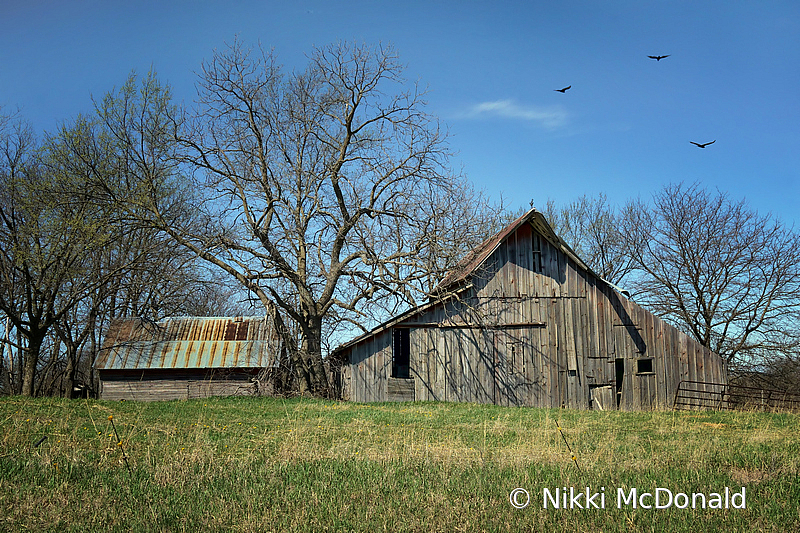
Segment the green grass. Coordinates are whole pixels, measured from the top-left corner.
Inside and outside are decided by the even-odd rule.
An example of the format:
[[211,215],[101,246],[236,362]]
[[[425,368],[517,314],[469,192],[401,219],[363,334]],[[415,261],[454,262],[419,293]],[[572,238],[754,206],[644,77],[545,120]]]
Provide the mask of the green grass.
[[[299,399],[237,398],[155,403],[13,398],[0,398],[0,531],[419,531],[796,531],[800,516],[800,417],[790,414],[667,412],[626,413],[506,408],[489,405],[432,403],[390,404],[358,404]],[[616,487],[651,492],[660,486],[678,492],[747,491],[747,509],[617,509]],[[606,509],[543,509],[543,488],[584,490],[587,485],[595,492],[606,486]],[[529,490],[531,506],[515,510],[508,495],[516,486]],[[577,458],[576,467],[556,426],[558,420]],[[122,448],[114,435],[109,414],[119,431]],[[122,449],[128,456],[131,473],[122,461]]]

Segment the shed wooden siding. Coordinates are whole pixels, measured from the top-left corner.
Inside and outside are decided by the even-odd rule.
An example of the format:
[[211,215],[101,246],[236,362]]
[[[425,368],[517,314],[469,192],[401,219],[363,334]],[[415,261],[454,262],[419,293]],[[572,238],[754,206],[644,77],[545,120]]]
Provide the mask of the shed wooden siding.
[[[681,332],[629,300],[607,283],[593,274],[536,230],[534,224],[524,223],[508,235],[471,275],[472,286],[465,289],[459,300],[428,306],[346,349],[350,364],[346,371],[346,396],[355,401],[387,401],[386,382],[391,373],[392,351],[391,328],[409,327],[411,371],[417,400],[464,401],[526,406],[588,408],[594,387],[610,387],[616,398],[616,359],[625,361],[618,408],[635,409],[669,406],[681,379],[726,382],[723,359]],[[653,374],[637,374],[637,359],[653,358]]]
[[218,396],[251,395],[257,393],[256,384],[250,380],[256,375],[251,372],[228,372],[216,375],[212,372],[197,371],[167,372],[145,371],[104,371],[105,379],[101,380],[101,398],[105,400],[135,400],[158,401],[191,399]]

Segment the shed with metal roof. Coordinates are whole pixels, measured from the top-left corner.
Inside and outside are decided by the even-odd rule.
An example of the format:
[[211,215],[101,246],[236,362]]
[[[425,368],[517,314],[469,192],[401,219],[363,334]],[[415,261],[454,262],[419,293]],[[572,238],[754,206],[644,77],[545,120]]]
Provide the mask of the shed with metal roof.
[[112,321],[106,333],[103,346],[95,364],[100,383],[100,399],[122,400],[164,400],[235,395],[250,395],[258,392],[258,375],[276,362],[281,347],[280,339],[269,317],[181,317],[152,322],[139,318],[125,318]]

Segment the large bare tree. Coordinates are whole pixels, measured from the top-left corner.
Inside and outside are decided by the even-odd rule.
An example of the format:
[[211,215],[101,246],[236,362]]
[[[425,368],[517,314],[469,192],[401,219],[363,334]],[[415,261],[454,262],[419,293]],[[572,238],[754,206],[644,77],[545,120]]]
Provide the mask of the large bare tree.
[[[430,237],[438,226],[431,223],[432,198],[465,188],[463,180],[448,173],[445,138],[436,120],[425,113],[424,93],[402,78],[403,69],[393,48],[341,44],[314,49],[304,71],[284,72],[271,53],[247,48],[237,41],[204,64],[200,75],[198,105],[186,121],[173,118],[174,133],[184,150],[182,163],[195,171],[196,188],[202,196],[191,221],[170,219],[155,202],[149,205],[153,222],[186,247],[233,277],[260,300],[284,333],[299,331],[293,351],[298,372],[310,390],[323,395],[329,391],[322,355],[324,320],[359,322],[372,302],[387,297],[411,304],[430,275],[430,255],[425,248],[442,239]],[[108,101],[106,116],[112,131],[162,131],[170,122],[147,114],[150,124],[119,125],[137,114],[121,111],[135,100],[120,93]]]
[[770,215],[761,215],[749,208],[744,200],[735,201],[722,191],[710,192],[699,185],[668,185],[653,196],[652,206],[640,201],[630,202],[626,208],[624,229],[638,274],[635,278],[637,298],[659,315],[668,319],[691,334],[699,341],[722,356],[733,366],[746,364],[765,356],[772,357],[779,353],[789,353],[798,347],[798,318],[800,314],[800,236]]

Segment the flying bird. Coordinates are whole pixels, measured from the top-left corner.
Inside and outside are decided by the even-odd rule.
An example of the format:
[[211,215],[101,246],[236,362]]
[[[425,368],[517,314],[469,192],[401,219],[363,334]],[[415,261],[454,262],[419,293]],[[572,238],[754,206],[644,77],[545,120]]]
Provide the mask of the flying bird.
[[556,89],[553,91],[555,91],[559,92],[564,93],[571,88],[571,84],[570,86],[565,87],[561,89]]
[[704,148],[709,145],[713,144],[716,140],[713,141],[705,143],[699,143],[692,141],[690,141],[690,143],[695,145],[700,148]]
[[652,56],[654,55],[648,55],[648,57],[657,61],[659,61],[665,58],[670,56],[668,55],[658,55]]

